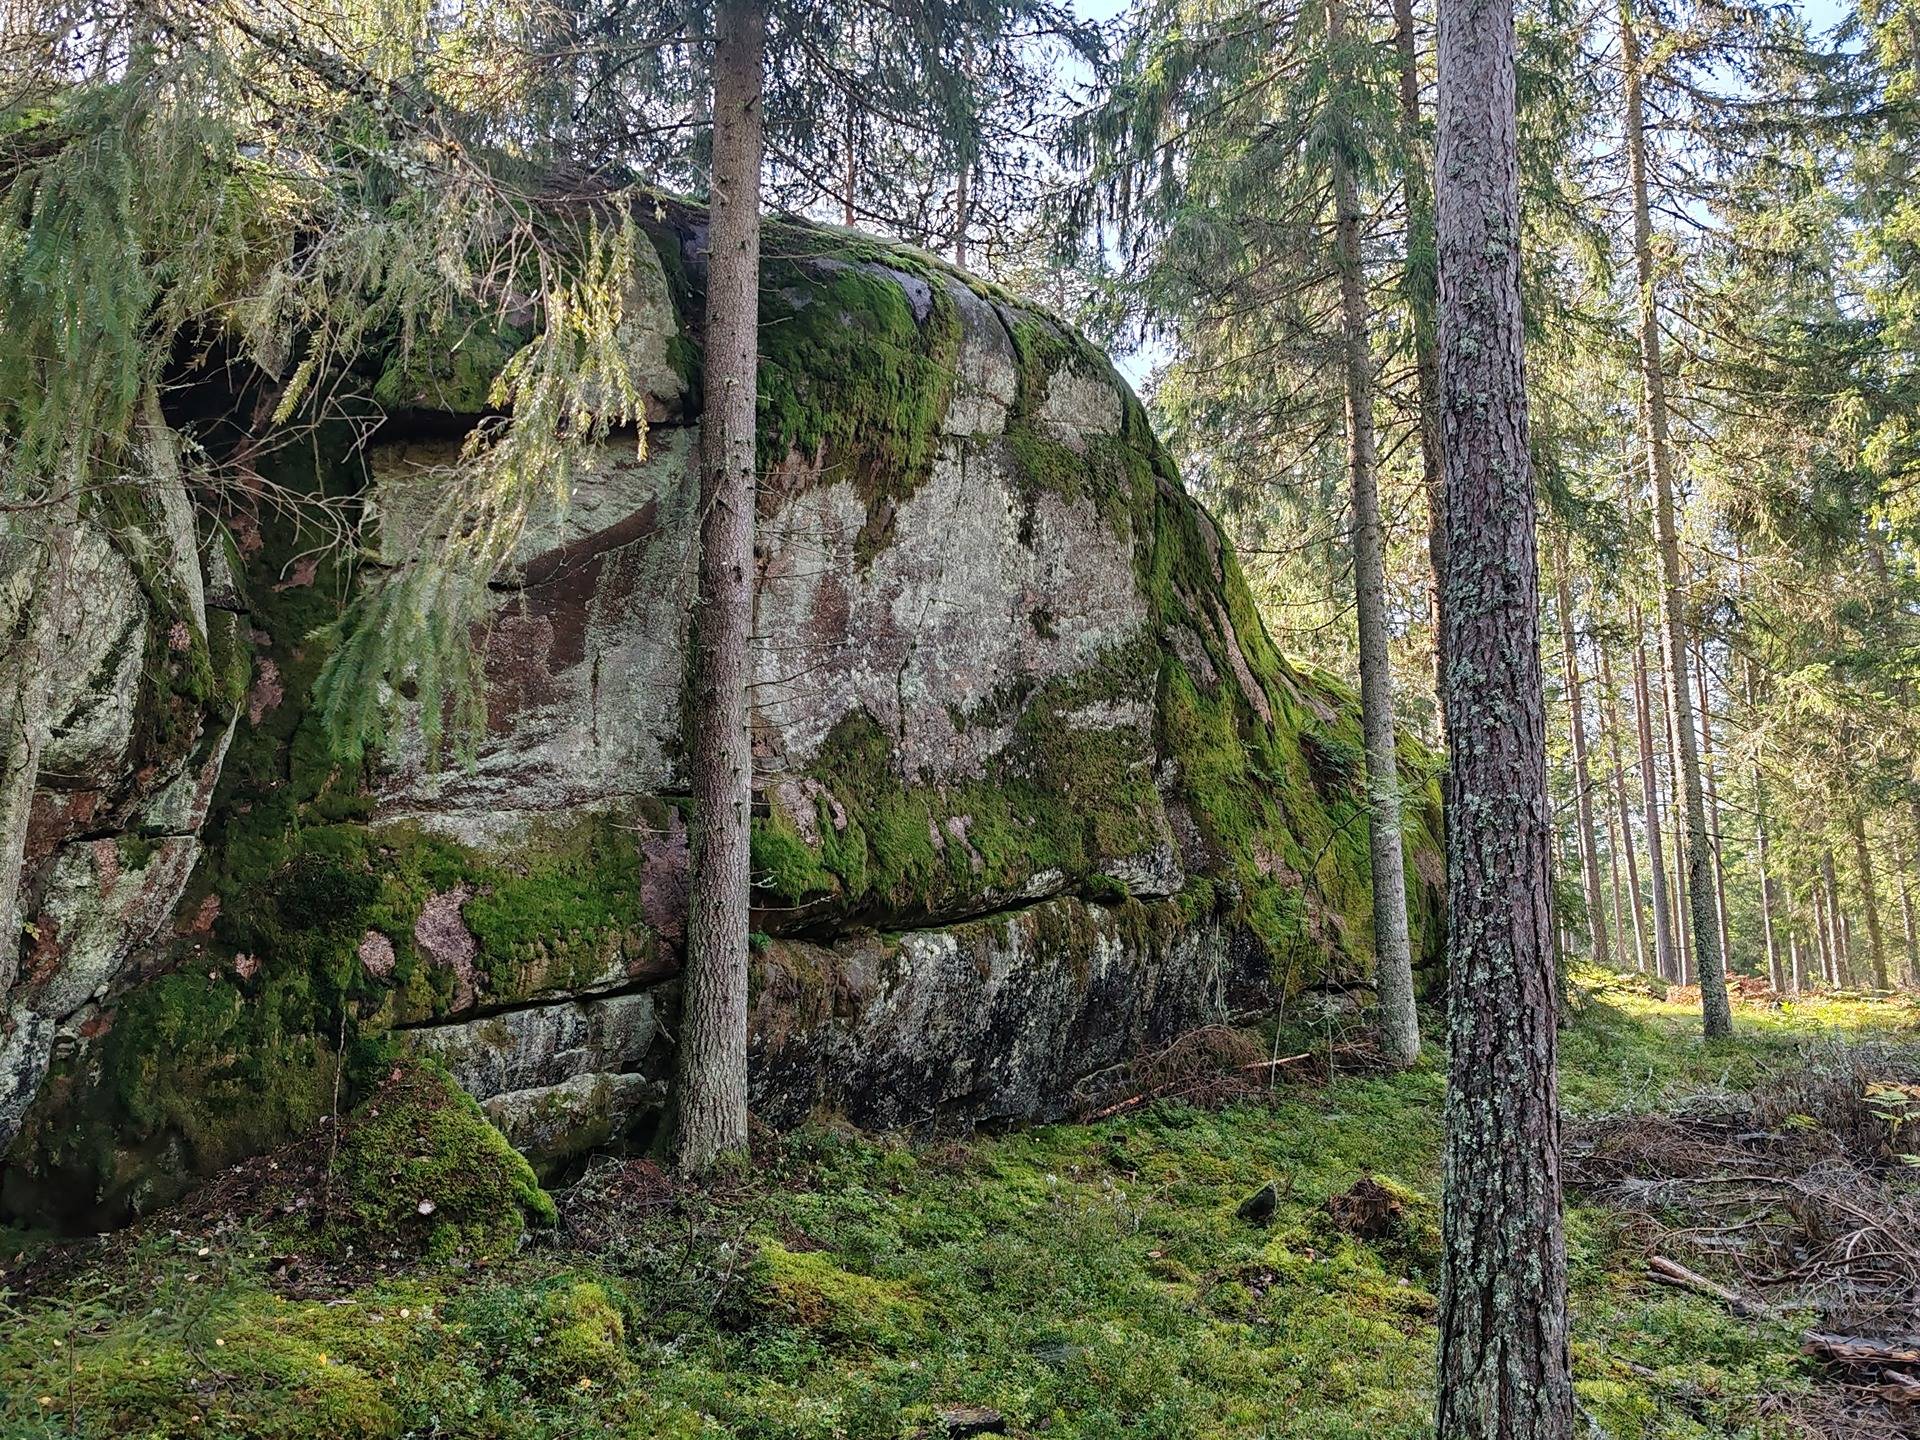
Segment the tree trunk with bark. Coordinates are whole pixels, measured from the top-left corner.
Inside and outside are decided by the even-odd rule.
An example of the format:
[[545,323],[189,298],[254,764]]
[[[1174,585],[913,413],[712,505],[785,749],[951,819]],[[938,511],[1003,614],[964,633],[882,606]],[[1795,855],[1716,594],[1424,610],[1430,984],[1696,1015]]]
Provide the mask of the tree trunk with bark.
[[748,688],[755,568],[757,343],[763,117],[761,109],[766,18],[761,0],[725,0],[715,15],[714,116],[701,477],[701,547],[693,681],[691,887],[679,1041],[675,1161],[682,1173],[699,1174],[747,1144],[747,1020],[752,772]]
[[1562,638],[1563,675],[1568,701],[1572,755],[1576,792],[1576,821],[1591,954],[1596,964],[1611,964],[1604,913],[1597,843],[1593,814],[1583,694],[1574,635],[1574,617],[1566,549],[1563,542],[1556,556],[1556,588]]
[[1867,837],[1862,806],[1855,797],[1850,804],[1850,830],[1868,936],[1869,954],[1874,988],[1882,992],[1891,988],[1889,970],[1878,902],[1878,889]]
[[1901,905],[1907,965],[1905,982],[1908,987],[1920,987],[1920,929],[1916,925],[1916,914],[1913,887],[1913,852],[1902,846],[1896,852],[1896,861],[1900,870]]
[[1652,735],[1651,709],[1645,647],[1638,613],[1633,619],[1635,633],[1634,666],[1634,688],[1638,743],[1640,754],[1644,830],[1647,838],[1656,963],[1657,972],[1664,979],[1678,983],[1679,975],[1672,939],[1655,756]]
[[1627,873],[1627,892],[1632,914],[1637,970],[1647,972],[1650,961],[1648,937],[1626,787],[1617,699],[1609,655],[1604,641],[1597,641],[1604,705],[1602,712],[1612,767],[1612,790],[1621,838],[1620,846]]
[[1416,26],[1412,0],[1393,0],[1398,79],[1399,127],[1406,158],[1403,191],[1407,228],[1406,286],[1411,322],[1415,367],[1415,393],[1419,422],[1423,486],[1428,512],[1428,553],[1435,697],[1442,709],[1446,667],[1445,641],[1446,507],[1435,318],[1436,280],[1433,262],[1433,215],[1421,115]]
[[[1378,459],[1374,412],[1374,367],[1361,243],[1361,213],[1356,182],[1344,151],[1334,146],[1333,164],[1338,278],[1343,320],[1343,351],[1349,470],[1353,511],[1352,544],[1355,572],[1362,721],[1365,742],[1373,905],[1378,1038],[1382,1055],[1391,1066],[1407,1066],[1419,1058],[1420,1039],[1413,990],[1404,867],[1401,803],[1385,591],[1384,542],[1378,484]],[[1345,20],[1341,0],[1328,0],[1328,38],[1333,66],[1344,70]]]
[[1696,638],[1694,653],[1694,673],[1696,678],[1703,784],[1705,793],[1714,893],[1716,935],[1723,971],[1731,969],[1733,961],[1726,896],[1723,837],[1712,744],[1712,717],[1709,680],[1704,643]]
[[1694,963],[1701,989],[1703,1026],[1709,1039],[1732,1035],[1732,1020],[1723,967],[1711,938],[1716,934],[1712,912],[1710,861],[1705,810],[1687,674],[1688,657],[1668,415],[1653,259],[1644,110],[1641,91],[1639,47],[1631,0],[1622,0],[1620,15],[1626,135],[1633,203],[1634,250],[1639,312],[1638,346],[1643,388],[1643,403],[1662,579],[1662,652],[1675,711],[1677,787],[1684,807],[1685,835],[1679,851],[1685,862]]
[[1841,988],[1851,986],[1854,981],[1852,961],[1843,926],[1842,902],[1837,880],[1837,869],[1831,846],[1823,848],[1821,864],[1821,877],[1826,899],[1827,942],[1833,983]]
[[1830,985],[1838,985],[1837,972],[1830,947],[1831,931],[1828,922],[1824,889],[1817,875],[1809,887],[1809,901],[1813,931],[1813,945],[1816,961],[1822,981]]
[[1446,714],[1454,814],[1448,826],[1449,1050],[1437,1423],[1439,1440],[1569,1440],[1573,1418],[1561,1201],[1555,984],[1549,880],[1551,821],[1547,800],[1534,495],[1522,357],[1513,13],[1510,0],[1440,0],[1437,193],[1443,441],[1448,505]]
[[[1770,863],[1765,776],[1757,745],[1753,757],[1751,778],[1755,824],[1755,865],[1760,881],[1759,903],[1765,952],[1773,985],[1777,993],[1798,995],[1797,978],[1783,956],[1776,915],[1777,904]],[[1757,711],[1759,693],[1754,662],[1749,657],[1743,667],[1745,698],[1750,711]]]
[[957,268],[965,269],[968,259],[968,231],[970,219],[970,204],[969,189],[970,167],[963,161],[957,174],[955,195],[956,217],[953,241],[954,263]]

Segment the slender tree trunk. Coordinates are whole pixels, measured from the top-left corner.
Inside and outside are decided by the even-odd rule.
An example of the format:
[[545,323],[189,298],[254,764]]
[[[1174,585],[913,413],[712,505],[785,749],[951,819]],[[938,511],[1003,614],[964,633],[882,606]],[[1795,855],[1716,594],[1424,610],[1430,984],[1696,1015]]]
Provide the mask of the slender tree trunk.
[[1671,912],[1669,908],[1655,756],[1652,735],[1649,686],[1643,633],[1637,611],[1633,618],[1635,632],[1634,677],[1637,728],[1640,757],[1644,828],[1647,839],[1657,973],[1664,979],[1678,983],[1680,973],[1671,936]]
[[696,616],[691,771],[693,800],[692,875],[679,1047],[676,1163],[684,1173],[704,1173],[724,1154],[743,1150],[747,1142],[747,1020],[752,770],[747,689],[755,571],[757,336],[763,117],[761,107],[766,19],[761,0],[724,0],[716,15],[713,151],[701,485],[700,607]]
[[1813,931],[1813,947],[1816,961],[1822,980],[1831,985],[1837,985],[1837,971],[1830,946],[1831,932],[1828,922],[1824,889],[1817,875],[1809,887],[1809,901]]
[[1423,481],[1428,513],[1428,553],[1435,696],[1442,710],[1446,666],[1445,641],[1446,505],[1435,316],[1436,282],[1433,255],[1433,217],[1421,116],[1416,27],[1412,0],[1393,0],[1398,77],[1399,127],[1406,157],[1403,190],[1407,227],[1406,288],[1412,328]]
[[1679,789],[1679,753],[1678,718],[1672,697],[1671,670],[1656,673],[1651,680],[1658,692],[1654,699],[1664,719],[1667,760],[1666,779],[1667,834],[1674,842],[1671,847],[1672,868],[1669,891],[1672,902],[1672,934],[1675,939],[1675,955],[1682,985],[1693,983],[1696,977],[1692,938],[1689,879],[1681,837],[1685,826],[1683,802]]
[[1868,936],[1869,953],[1874,989],[1884,991],[1891,988],[1889,970],[1879,909],[1877,884],[1868,843],[1862,808],[1856,796],[1850,803],[1849,824]]
[[[1406,902],[1400,790],[1385,594],[1384,545],[1378,486],[1378,463],[1373,398],[1375,381],[1369,322],[1369,305],[1361,251],[1361,214],[1356,183],[1342,148],[1335,145],[1333,159],[1337,254],[1342,314],[1349,475],[1353,510],[1352,543],[1355,570],[1362,720],[1365,740],[1380,1052],[1389,1064],[1402,1067],[1418,1059],[1420,1040],[1414,1001]],[[1344,71],[1345,21],[1341,0],[1328,0],[1327,21],[1332,64]]]
[[1522,359],[1513,14],[1510,0],[1440,0],[1437,200],[1443,440],[1448,519],[1446,727],[1451,747],[1454,814],[1448,828],[1450,1024],[1437,1421],[1438,1440],[1569,1440],[1573,1416],[1561,1199],[1555,986],[1548,881],[1550,839],[1533,486]]
[[1706,664],[1704,643],[1696,638],[1694,653],[1703,782],[1707,809],[1714,890],[1716,933],[1723,971],[1731,971],[1733,962],[1726,897],[1723,838],[1713,755],[1709,678]]
[[[1896,852],[1896,861],[1900,870],[1901,905],[1907,966],[1905,983],[1909,987],[1920,987],[1920,928],[1916,924],[1916,914],[1913,890],[1913,854],[1902,846]],[[1894,828],[1897,836],[1899,830],[1897,824]]]
[[1627,874],[1629,900],[1631,905],[1637,969],[1646,973],[1650,964],[1649,944],[1626,787],[1617,699],[1608,650],[1604,642],[1596,639],[1605,704],[1602,712],[1612,764],[1612,786]]
[[[1759,901],[1764,945],[1773,985],[1777,993],[1797,993],[1788,966],[1784,963],[1776,922],[1776,899],[1769,858],[1765,775],[1757,745],[1753,757],[1751,778],[1755,821],[1755,865],[1760,881]],[[1757,712],[1758,692],[1753,661],[1749,657],[1743,667],[1745,698],[1750,712]]]
[[[1624,951],[1628,930],[1621,866],[1621,841],[1618,833],[1617,820],[1613,809],[1610,804],[1605,810],[1606,831],[1608,850],[1608,874],[1612,912],[1613,934],[1624,952],[1618,963],[1623,966],[1626,962]],[[1636,944],[1635,968],[1644,969],[1644,963]]]
[[1575,775],[1577,831],[1592,959],[1599,965],[1611,964],[1605,920],[1592,804],[1583,695],[1574,638],[1574,618],[1565,544],[1560,544],[1556,558],[1556,588],[1562,638],[1563,671],[1569,707],[1572,756]]
[[1790,994],[1797,998],[1807,987],[1807,983],[1802,952],[1800,947],[1798,930],[1789,930],[1788,939],[1789,956],[1791,964]]
[[1843,926],[1842,904],[1833,852],[1829,846],[1822,852],[1821,877],[1825,893],[1830,963],[1835,985],[1850,988],[1854,982],[1851,959]]
[[968,249],[968,229],[970,221],[969,194],[970,167],[963,161],[956,178],[956,220],[953,240],[954,260],[956,267],[964,269],[967,263]]
[[845,160],[843,180],[843,225],[850,229],[856,226],[856,197],[858,166],[858,110],[849,98],[847,107],[844,139],[845,145]]
[[1723,967],[1712,943],[1711,880],[1705,809],[1687,674],[1688,658],[1670,440],[1653,260],[1644,112],[1641,92],[1639,48],[1631,0],[1621,0],[1622,69],[1626,104],[1625,125],[1633,201],[1635,265],[1639,297],[1639,352],[1648,447],[1662,575],[1662,651],[1675,709],[1677,738],[1677,788],[1684,803],[1685,835],[1680,849],[1688,879],[1693,956],[1701,989],[1703,1025],[1709,1039],[1731,1036],[1732,1020]]

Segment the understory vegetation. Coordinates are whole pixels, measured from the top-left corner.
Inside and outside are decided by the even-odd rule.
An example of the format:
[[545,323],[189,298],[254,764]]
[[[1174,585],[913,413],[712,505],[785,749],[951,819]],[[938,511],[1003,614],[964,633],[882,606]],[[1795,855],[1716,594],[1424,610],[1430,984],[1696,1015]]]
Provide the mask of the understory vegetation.
[[[1442,1073],[1434,1060],[1399,1075],[1323,1071],[1342,1051],[1328,1023],[1293,1019],[1257,1043],[1314,1058],[1193,1090],[1204,1102],[1120,1093],[1109,1118],[944,1143],[873,1139],[825,1124],[761,1142],[753,1165],[705,1190],[681,1189],[645,1160],[602,1160],[549,1204],[471,1106],[420,1071],[396,1072],[355,1117],[223,1177],[183,1205],[116,1237],[73,1246],[7,1235],[0,1349],[0,1432],[10,1436],[879,1437],[963,1433],[995,1411],[1011,1434],[1087,1437],[1420,1437],[1430,1433]],[[1741,1288],[1726,1258],[1688,1251],[1654,1174],[1579,1188],[1589,1150],[1619,1157],[1621,1126],[1784,1103],[1783,1134],[1844,1129],[1803,1095],[1844,1092],[1879,1152],[1855,1157],[1894,1197],[1917,1188],[1898,1158],[1901,1119],[1868,1106],[1859,1079],[1920,1080],[1920,1015],[1910,1002],[1837,997],[1742,1009],[1739,1041],[1703,1045],[1689,1007],[1656,999],[1641,981],[1583,974],[1562,1062],[1575,1186],[1569,1213],[1577,1394],[1595,1424],[1615,1438],[1898,1435],[1800,1353],[1802,1333],[1823,1319],[1784,1292],[1755,1315],[1648,1276],[1656,1252]],[[1272,1185],[1270,1216],[1243,1219],[1242,1205]]]

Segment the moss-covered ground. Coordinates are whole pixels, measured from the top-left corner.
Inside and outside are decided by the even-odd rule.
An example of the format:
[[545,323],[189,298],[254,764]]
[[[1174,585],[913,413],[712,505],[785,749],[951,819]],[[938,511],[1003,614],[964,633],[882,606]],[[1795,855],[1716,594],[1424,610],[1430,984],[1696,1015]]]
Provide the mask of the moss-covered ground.
[[[1441,1071],[1433,1058],[1410,1074],[1295,1085],[1217,1111],[1158,1103],[1094,1125],[1055,1125],[930,1149],[819,1128],[767,1143],[753,1170],[706,1194],[678,1193],[647,1166],[607,1167],[561,1201],[561,1228],[533,1232],[510,1259],[428,1246],[362,1269],[288,1268],[298,1234],[252,1215],[186,1210],[0,1304],[0,1435],[17,1436],[895,1437],[933,1425],[948,1405],[1001,1410],[1013,1433],[1070,1437],[1419,1437],[1428,1433]],[[1643,1254],[1607,1211],[1577,1205],[1570,1215],[1578,1392],[1595,1421],[1616,1438],[1793,1436],[1792,1402],[1817,1382],[1798,1354],[1796,1326],[1734,1318],[1712,1302],[1645,1283]],[[1740,1014],[1737,1042],[1706,1048],[1688,1012],[1616,985],[1586,1004],[1564,1039],[1564,1090],[1573,1116],[1669,1107],[1696,1091],[1753,1086],[1841,1043],[1916,1030],[1912,1005],[1831,1000]],[[1369,1173],[1397,1188],[1405,1213],[1382,1239],[1362,1241],[1336,1227],[1325,1203]],[[1266,1227],[1235,1217],[1242,1198],[1272,1180],[1280,1200]]]

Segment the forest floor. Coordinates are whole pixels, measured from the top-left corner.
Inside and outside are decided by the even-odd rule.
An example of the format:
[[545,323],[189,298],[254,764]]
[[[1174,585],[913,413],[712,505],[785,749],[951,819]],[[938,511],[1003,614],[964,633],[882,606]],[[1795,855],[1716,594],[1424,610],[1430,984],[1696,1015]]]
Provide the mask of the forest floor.
[[[1260,1083],[1179,1084],[1105,1119],[918,1146],[819,1127],[765,1143],[751,1168],[710,1192],[681,1192],[645,1161],[603,1162],[557,1198],[559,1221],[484,1264],[460,1245],[368,1247],[306,1230],[306,1200],[265,1206],[240,1182],[108,1240],[54,1245],[8,1234],[0,1291],[0,1436],[160,1437],[891,1437],[912,1435],[1413,1440],[1430,1434],[1442,1070],[1436,1053],[1410,1074],[1314,1073],[1313,1062],[1254,1071]],[[1920,1322],[1906,1248],[1919,1242],[1920,1177],[1898,1161],[1908,1119],[1900,1086],[1920,1080],[1920,1009],[1905,1001],[1743,1002],[1734,1043],[1704,1046],[1693,1014],[1626,981],[1587,975],[1563,1041],[1576,1385],[1592,1433],[1628,1438],[1906,1435],[1899,1366],[1834,1369],[1802,1352],[1807,1330]],[[1242,1219],[1242,1203],[1272,1183],[1271,1215]],[[1659,1284],[1656,1259],[1695,1278]]]

